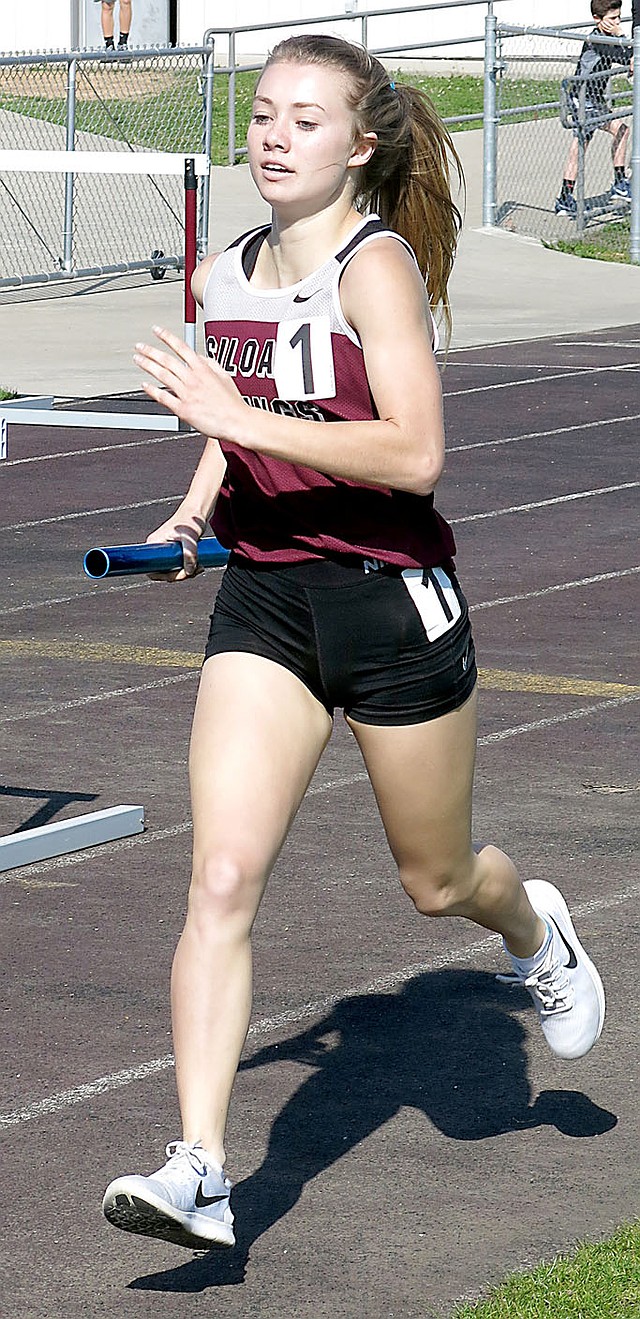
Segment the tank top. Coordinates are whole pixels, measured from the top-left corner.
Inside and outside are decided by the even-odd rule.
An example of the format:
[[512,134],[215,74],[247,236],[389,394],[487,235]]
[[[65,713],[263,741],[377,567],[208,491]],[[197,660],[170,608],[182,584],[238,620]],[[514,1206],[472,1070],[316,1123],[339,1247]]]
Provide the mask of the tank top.
[[[203,301],[206,352],[230,374],[247,405],[320,424],[379,418],[368,382],[360,340],[341,312],[339,278],[354,255],[375,238],[390,236],[412,251],[403,238],[386,229],[376,215],[360,221],[345,245],[314,272],[293,286],[271,289],[255,288],[249,283],[260,247],[270,231],[267,225],[243,235],[216,259],[206,284]],[[433,497],[372,486],[323,474],[303,465],[262,455],[222,442],[226,472],[211,522],[216,535],[237,561],[288,564],[325,558],[346,562],[371,558],[400,567],[426,567],[448,562],[456,551],[452,530],[434,508]]]

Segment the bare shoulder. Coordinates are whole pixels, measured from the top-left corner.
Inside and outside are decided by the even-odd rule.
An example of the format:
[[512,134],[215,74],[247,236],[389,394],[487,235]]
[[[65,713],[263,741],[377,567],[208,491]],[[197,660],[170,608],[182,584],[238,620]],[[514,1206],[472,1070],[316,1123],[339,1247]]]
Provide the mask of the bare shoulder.
[[191,281],[191,290],[196,301],[202,306],[204,291],[206,284],[214,264],[220,253],[214,253],[208,255],[199,263],[194,272]]
[[363,319],[370,324],[379,318],[393,321],[395,313],[406,316],[409,312],[421,319],[427,317],[428,303],[425,284],[415,261],[403,242],[389,236],[381,236],[371,241],[358,251],[346,267],[340,287],[342,309],[348,322],[360,333]]

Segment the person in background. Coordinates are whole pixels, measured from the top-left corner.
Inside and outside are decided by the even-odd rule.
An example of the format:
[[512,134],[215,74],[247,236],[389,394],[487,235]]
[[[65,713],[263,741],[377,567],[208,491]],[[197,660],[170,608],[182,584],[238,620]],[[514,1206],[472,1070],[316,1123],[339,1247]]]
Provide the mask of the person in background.
[[[574,125],[574,135],[568,154],[560,193],[555,202],[555,213],[575,218],[577,207],[574,190],[578,169],[579,147],[579,132],[584,134],[585,146],[588,146],[598,127],[612,135],[612,158],[614,177],[609,193],[610,201],[625,201],[630,199],[631,191],[625,168],[629,131],[628,124],[620,118],[608,119],[607,90],[612,68],[616,66],[626,66],[633,70],[632,54],[629,47],[621,45],[610,46],[587,41],[583,45],[574,76],[581,79],[588,78],[585,101],[586,125]],[[591,12],[597,24],[590,35],[621,36],[621,0],[591,0]],[[639,22],[640,0],[635,0],[633,25]],[[579,82],[572,96],[577,109]]]
[[[101,5],[101,24],[106,50],[115,50],[115,29],[114,20],[115,0],[97,0]],[[119,0],[119,31],[117,48],[122,50],[127,48],[132,16],[132,5],[131,0]]]

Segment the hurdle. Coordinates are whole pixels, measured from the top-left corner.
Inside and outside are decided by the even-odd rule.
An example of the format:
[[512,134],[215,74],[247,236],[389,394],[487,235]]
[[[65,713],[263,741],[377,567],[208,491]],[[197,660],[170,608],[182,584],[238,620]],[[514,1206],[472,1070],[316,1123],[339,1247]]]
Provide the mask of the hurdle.
[[0,872],[6,871],[144,832],[144,808],[140,805],[122,805],[90,813],[0,837]]
[[[4,172],[64,173],[71,182],[76,174],[100,174],[129,176],[182,175],[184,183],[184,339],[194,350],[196,341],[196,306],[191,289],[191,278],[197,263],[197,210],[198,180],[209,177],[210,165],[208,155],[202,153],[66,151],[59,150],[24,151],[0,149],[0,175]],[[185,429],[177,417],[162,411],[100,411],[78,408],[68,404],[56,409],[54,397],[5,400],[0,402],[0,454],[7,458],[9,426],[28,425],[143,430],[170,432]],[[126,273],[148,269],[157,277],[176,262],[174,258],[164,258],[154,253],[151,259],[155,264],[136,262],[123,265],[121,272],[113,268],[109,273]],[[54,271],[51,277],[61,281],[70,279],[67,271]],[[97,276],[103,273],[98,267],[82,273]]]

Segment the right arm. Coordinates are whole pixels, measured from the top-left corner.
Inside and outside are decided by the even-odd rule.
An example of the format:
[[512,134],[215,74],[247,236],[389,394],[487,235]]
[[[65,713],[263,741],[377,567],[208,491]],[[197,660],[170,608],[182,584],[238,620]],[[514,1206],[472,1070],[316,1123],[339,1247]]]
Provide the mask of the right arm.
[[[214,510],[226,467],[226,462],[216,439],[209,438],[187,493],[174,514],[146,538],[148,543],[161,543],[169,541],[181,541],[183,550],[183,569],[171,574],[149,574],[157,580],[181,580],[194,575],[197,570],[197,544]],[[204,258],[195,269],[191,281],[191,290],[196,301],[202,308],[205,285],[218,254],[213,254]]]
[[217,440],[208,438],[196,471],[186,494],[173,515],[147,537],[147,543],[163,543],[169,541],[180,541],[183,549],[183,568],[174,573],[149,574],[159,580],[180,580],[195,575],[197,568],[197,547],[206,525],[213,513],[226,468],[226,462]]

